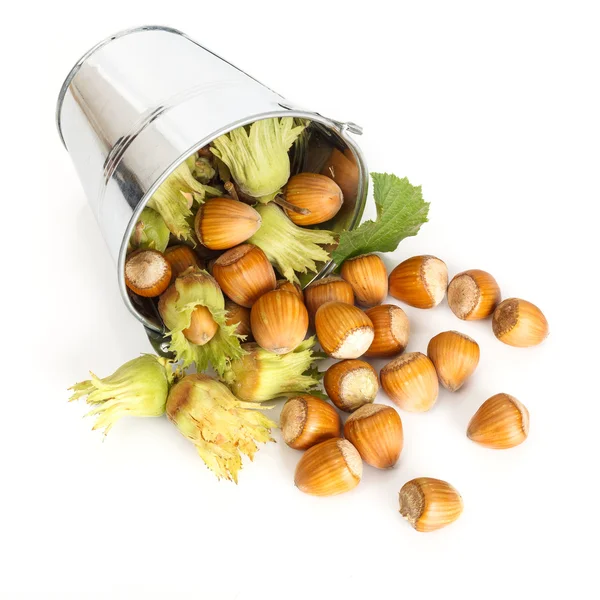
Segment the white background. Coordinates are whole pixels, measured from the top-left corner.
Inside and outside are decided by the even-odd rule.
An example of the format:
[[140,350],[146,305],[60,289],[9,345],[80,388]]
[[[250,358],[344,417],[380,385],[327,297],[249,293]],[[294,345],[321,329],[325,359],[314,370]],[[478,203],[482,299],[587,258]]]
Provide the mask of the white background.
[[[71,2],[56,0],[50,3],[20,3],[5,24],[1,41],[2,82],[2,235],[4,252],[1,309],[4,316],[0,448],[0,598],[204,598],[208,599],[323,598],[433,598],[445,594],[463,598],[598,597],[597,569],[598,519],[598,389],[594,378],[598,360],[598,181],[600,120],[598,20],[593,2],[300,2]],[[150,349],[141,326],[127,313],[117,290],[115,271],[71,163],[54,128],[55,99],[64,77],[82,52],[113,32],[139,24],[163,24],[179,28],[294,101],[340,120],[350,119],[365,127],[361,143],[372,171],[391,171],[420,185],[431,206],[430,223],[386,259],[389,267],[414,254],[433,253],[447,262],[451,275],[468,268],[484,268],[496,276],[505,297],[520,296],[539,305],[550,321],[551,337],[540,347],[522,350],[497,343],[488,322],[460,323],[444,303],[430,312],[407,308],[413,331],[409,349],[424,351],[430,336],[454,327],[478,339],[483,357],[474,378],[457,394],[443,392],[430,414],[402,414],[407,442],[398,467],[385,473],[366,468],[361,486],[347,495],[323,500],[303,495],[293,485],[293,469],[300,455],[280,443],[263,448],[241,473],[239,486],[215,481],[187,441],[164,419],[122,420],[103,444],[81,405],[67,404],[67,386],[86,377],[88,368],[106,376],[122,363]],[[397,493],[404,482],[421,474],[447,479],[462,492],[466,509],[458,522],[435,534],[417,534],[398,516]],[[531,411],[531,434],[525,445],[509,451],[490,451],[474,445],[465,436],[466,423],[481,402],[498,391],[516,395]]]

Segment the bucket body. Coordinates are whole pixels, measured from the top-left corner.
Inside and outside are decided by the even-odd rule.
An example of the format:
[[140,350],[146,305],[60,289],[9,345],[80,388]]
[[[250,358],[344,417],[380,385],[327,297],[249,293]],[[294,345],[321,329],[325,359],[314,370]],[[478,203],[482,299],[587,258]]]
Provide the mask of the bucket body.
[[[358,183],[354,197],[347,197],[342,210],[327,226],[333,230],[352,229],[358,225],[364,208],[368,184],[368,172],[363,156],[349,133],[361,134],[360,128],[352,123],[341,123],[312,112],[295,108],[281,96],[175,29],[148,25],[113,35],[93,48],[77,62],[62,86],[57,104],[57,124],[60,136],[71,157],[110,252],[117,265],[118,282],[124,302],[135,317],[158,339],[163,334],[160,320],[139,309],[128,294],[124,279],[124,266],[128,241],[139,214],[156,189],[185,158],[223,133],[263,118],[288,116],[309,119],[312,132],[303,160],[303,169],[317,171],[334,147],[343,152],[357,165]],[[317,277],[331,271],[333,264],[323,265]]]

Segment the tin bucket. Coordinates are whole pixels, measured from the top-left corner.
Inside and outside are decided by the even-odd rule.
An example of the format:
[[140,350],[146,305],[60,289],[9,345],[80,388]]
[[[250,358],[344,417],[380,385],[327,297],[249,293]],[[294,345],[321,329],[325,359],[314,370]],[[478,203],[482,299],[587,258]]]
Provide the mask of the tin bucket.
[[[144,326],[156,350],[165,354],[167,345],[163,326],[155,309],[135,304],[125,285],[124,270],[128,241],[140,213],[156,189],[182,161],[220,135],[241,126],[269,117],[296,117],[309,120],[307,141],[301,157],[293,156],[292,169],[319,172],[335,148],[350,158],[357,171],[358,183],[352,193],[346,195],[343,208],[326,227],[335,231],[358,227],[364,208],[368,185],[368,173],[364,157],[349,133],[360,134],[361,128],[351,122],[343,123],[294,107],[281,96],[177,30],[158,26],[144,26],[115,34],[96,45],[77,62],[64,82],[59,94],[56,117],[59,134],[71,157],[109,249],[117,265],[118,283],[123,300],[130,311]],[[305,280],[305,284],[332,271],[334,264],[323,264],[317,275]]]

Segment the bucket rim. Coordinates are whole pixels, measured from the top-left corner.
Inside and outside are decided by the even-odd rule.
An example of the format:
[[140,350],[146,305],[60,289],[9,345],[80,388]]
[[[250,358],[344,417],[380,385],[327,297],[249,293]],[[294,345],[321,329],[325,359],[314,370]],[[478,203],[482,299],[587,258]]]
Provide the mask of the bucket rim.
[[[282,110],[273,110],[255,114],[218,129],[193,145],[168,166],[144,195],[139,202],[132,214],[131,218],[123,235],[117,263],[117,273],[119,290],[123,300],[129,312],[149,330],[164,335],[166,331],[147,318],[135,308],[129,296],[125,282],[124,272],[128,243],[139,216],[155,192],[169,176],[186,158],[218,137],[235,129],[263,119],[278,117],[291,117],[307,119],[324,125],[343,140],[355,155],[360,175],[360,186],[357,192],[355,209],[347,229],[352,230],[360,224],[366,204],[368,189],[368,180],[369,174],[365,158],[359,146],[348,133],[351,129],[349,125],[332,120],[317,113],[289,108],[284,104],[280,104]],[[311,282],[329,274],[335,269],[336,265],[331,259],[311,280]]]

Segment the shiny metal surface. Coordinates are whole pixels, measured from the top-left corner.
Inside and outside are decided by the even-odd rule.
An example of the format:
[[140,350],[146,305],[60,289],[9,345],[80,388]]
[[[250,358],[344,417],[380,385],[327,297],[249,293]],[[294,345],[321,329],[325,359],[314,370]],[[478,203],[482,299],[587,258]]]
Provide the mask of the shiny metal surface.
[[[330,225],[335,230],[358,226],[364,207],[368,184],[368,173],[364,157],[348,132],[360,134],[361,128],[352,123],[341,123],[311,112],[296,109],[276,93],[177,30],[153,25],[125,31],[114,35],[94,47],[79,60],[63,84],[58,100],[56,118],[60,136],[70,154],[110,252],[117,264],[118,282],[123,299],[132,314],[150,330],[159,333],[163,330],[160,322],[136,308],[128,295],[123,276],[127,242],[140,212],[155,190],[182,160],[220,135],[240,126],[263,118],[289,116],[310,119],[312,133],[306,159],[308,163],[336,147],[349,150],[360,172],[356,198],[348,198],[343,209]],[[332,271],[333,264],[324,265],[318,277]]]

